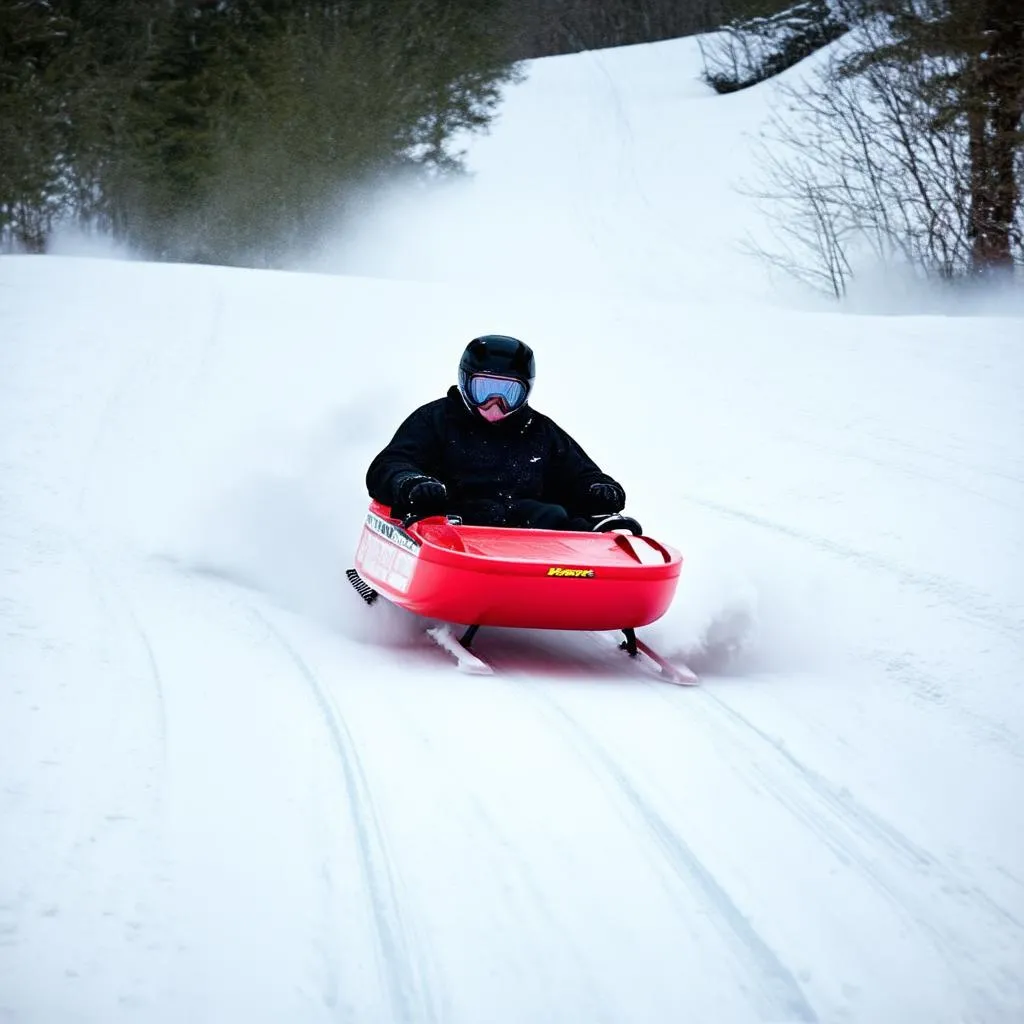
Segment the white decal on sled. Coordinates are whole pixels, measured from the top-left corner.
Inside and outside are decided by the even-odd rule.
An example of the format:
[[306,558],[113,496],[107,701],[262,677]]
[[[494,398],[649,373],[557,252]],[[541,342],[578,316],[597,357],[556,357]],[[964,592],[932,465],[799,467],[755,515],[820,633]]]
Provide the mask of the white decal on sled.
[[414,543],[411,550],[406,549],[396,541],[387,540],[370,529],[364,529],[356,555],[356,562],[362,577],[402,593],[408,592],[416,567],[419,547]]
[[368,512],[366,526],[392,543],[414,553],[418,553],[420,543],[412,537],[403,529],[389,522],[372,512]]

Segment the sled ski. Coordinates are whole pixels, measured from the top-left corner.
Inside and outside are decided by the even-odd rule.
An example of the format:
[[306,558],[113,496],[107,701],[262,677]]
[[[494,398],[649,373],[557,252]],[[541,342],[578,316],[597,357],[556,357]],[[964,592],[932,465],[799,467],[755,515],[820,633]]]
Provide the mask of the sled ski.
[[642,664],[655,670],[667,681],[680,685],[699,685],[700,679],[688,666],[671,662],[652,648],[644,641],[636,637],[635,631],[628,629],[623,631],[627,638],[618,646],[631,657],[639,660]]
[[683,664],[670,662],[642,641],[637,641],[638,656],[650,662],[667,682],[685,686],[695,686],[700,684],[700,677],[687,666]]
[[464,642],[465,636],[461,639],[456,636],[452,628],[447,625],[438,625],[427,628],[426,633],[436,644],[454,657],[459,669],[467,673],[484,675],[493,674],[493,668],[475,654],[469,648],[468,642]]
[[[677,685],[688,686],[700,685],[700,678],[687,666],[671,662],[635,636],[635,631],[626,629],[622,631],[627,638],[619,643],[609,634],[594,633],[590,634],[605,647],[623,652],[640,667],[655,678]],[[479,627],[469,626],[460,637],[451,625],[442,624],[427,628],[426,633],[438,646],[453,656],[459,669],[468,673],[482,675],[494,674],[494,668],[469,647]]]

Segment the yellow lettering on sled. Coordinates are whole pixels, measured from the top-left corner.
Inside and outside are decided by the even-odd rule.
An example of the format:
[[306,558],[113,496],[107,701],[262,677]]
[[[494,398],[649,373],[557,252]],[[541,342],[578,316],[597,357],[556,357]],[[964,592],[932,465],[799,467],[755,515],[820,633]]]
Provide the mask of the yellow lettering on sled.
[[595,570],[591,568],[586,569],[580,568],[549,567],[547,574],[550,577],[583,578],[591,578],[595,577]]

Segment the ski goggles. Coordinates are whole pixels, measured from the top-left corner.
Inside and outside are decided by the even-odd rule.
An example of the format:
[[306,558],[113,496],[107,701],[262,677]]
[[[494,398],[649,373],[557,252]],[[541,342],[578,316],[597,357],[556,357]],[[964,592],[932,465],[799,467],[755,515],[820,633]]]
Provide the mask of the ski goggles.
[[527,388],[519,379],[477,374],[469,377],[467,389],[469,400],[473,405],[480,406],[495,397],[499,398],[510,412],[517,409],[527,400]]

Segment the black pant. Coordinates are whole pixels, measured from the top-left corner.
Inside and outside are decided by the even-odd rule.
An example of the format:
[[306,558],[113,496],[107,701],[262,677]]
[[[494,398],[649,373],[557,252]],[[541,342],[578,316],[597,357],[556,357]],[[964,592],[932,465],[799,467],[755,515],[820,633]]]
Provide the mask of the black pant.
[[458,507],[450,510],[452,514],[459,515],[467,525],[501,526],[540,529],[588,531],[593,524],[584,519],[571,516],[562,505],[530,499],[521,499],[506,503],[489,499],[477,499],[461,503]]

